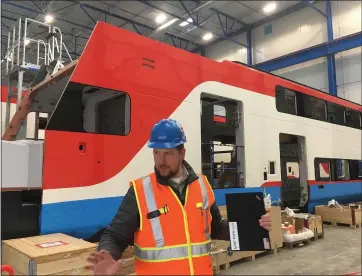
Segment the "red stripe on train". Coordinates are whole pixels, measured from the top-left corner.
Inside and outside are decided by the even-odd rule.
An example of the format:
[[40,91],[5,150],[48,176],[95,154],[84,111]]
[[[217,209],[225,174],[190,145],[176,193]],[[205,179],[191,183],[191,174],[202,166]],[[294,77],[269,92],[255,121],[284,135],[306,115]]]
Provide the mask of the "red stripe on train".
[[[360,179],[358,180],[348,180],[330,181],[324,181],[308,180],[308,185],[323,185],[334,184],[349,183],[356,182],[360,181],[362,185],[362,180]],[[280,187],[282,186],[281,181],[268,181],[270,182],[265,182],[260,186],[263,187]]]

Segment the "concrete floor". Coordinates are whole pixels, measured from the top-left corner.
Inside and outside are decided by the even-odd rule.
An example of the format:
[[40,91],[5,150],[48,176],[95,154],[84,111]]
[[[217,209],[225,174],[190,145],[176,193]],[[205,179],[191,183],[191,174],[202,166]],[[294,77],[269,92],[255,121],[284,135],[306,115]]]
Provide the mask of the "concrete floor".
[[354,229],[349,227],[324,225],[325,234],[323,239],[319,239],[301,247],[296,247],[290,250],[282,248],[277,254],[270,254],[257,256],[255,261],[242,261],[233,265],[228,270],[222,270],[218,275],[343,275],[354,272],[361,271],[361,228]]

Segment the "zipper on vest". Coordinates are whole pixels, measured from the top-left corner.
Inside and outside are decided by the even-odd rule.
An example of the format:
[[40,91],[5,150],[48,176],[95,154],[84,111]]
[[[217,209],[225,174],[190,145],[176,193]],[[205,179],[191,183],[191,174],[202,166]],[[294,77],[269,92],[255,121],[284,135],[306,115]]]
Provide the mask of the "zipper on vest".
[[[171,187],[169,187],[171,191],[180,205],[183,215],[184,219],[185,231],[188,247],[188,255],[190,270],[191,275],[194,275],[194,271],[192,257],[192,252],[190,239],[189,232],[188,224],[187,219],[187,215],[184,207],[179,199]],[[188,192],[189,186],[187,186],[185,200],[185,204],[186,206],[188,196]]]

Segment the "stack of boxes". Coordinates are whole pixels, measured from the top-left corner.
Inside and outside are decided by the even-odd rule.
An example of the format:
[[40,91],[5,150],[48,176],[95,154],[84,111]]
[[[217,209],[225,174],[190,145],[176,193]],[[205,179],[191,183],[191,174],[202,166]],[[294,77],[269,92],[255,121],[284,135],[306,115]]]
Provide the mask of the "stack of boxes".
[[324,232],[323,227],[322,217],[318,215],[316,215],[305,213],[298,213],[293,216],[295,217],[289,217],[284,210],[283,212],[282,210],[282,227],[284,228],[286,227],[286,223],[290,225],[290,226],[294,226],[295,232],[296,233],[297,233],[304,228],[306,228],[310,230],[314,233],[314,236],[318,236],[323,235]]

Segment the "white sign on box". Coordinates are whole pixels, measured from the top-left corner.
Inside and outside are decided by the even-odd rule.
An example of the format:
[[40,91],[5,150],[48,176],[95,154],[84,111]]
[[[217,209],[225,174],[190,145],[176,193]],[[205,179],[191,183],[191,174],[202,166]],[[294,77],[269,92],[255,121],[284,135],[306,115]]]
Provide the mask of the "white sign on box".
[[231,248],[233,250],[240,250],[239,240],[238,231],[237,222],[229,222],[229,230],[230,234]]
[[48,248],[57,246],[66,245],[67,245],[67,243],[60,241],[55,241],[53,242],[49,242],[35,245],[38,247],[43,248]]

